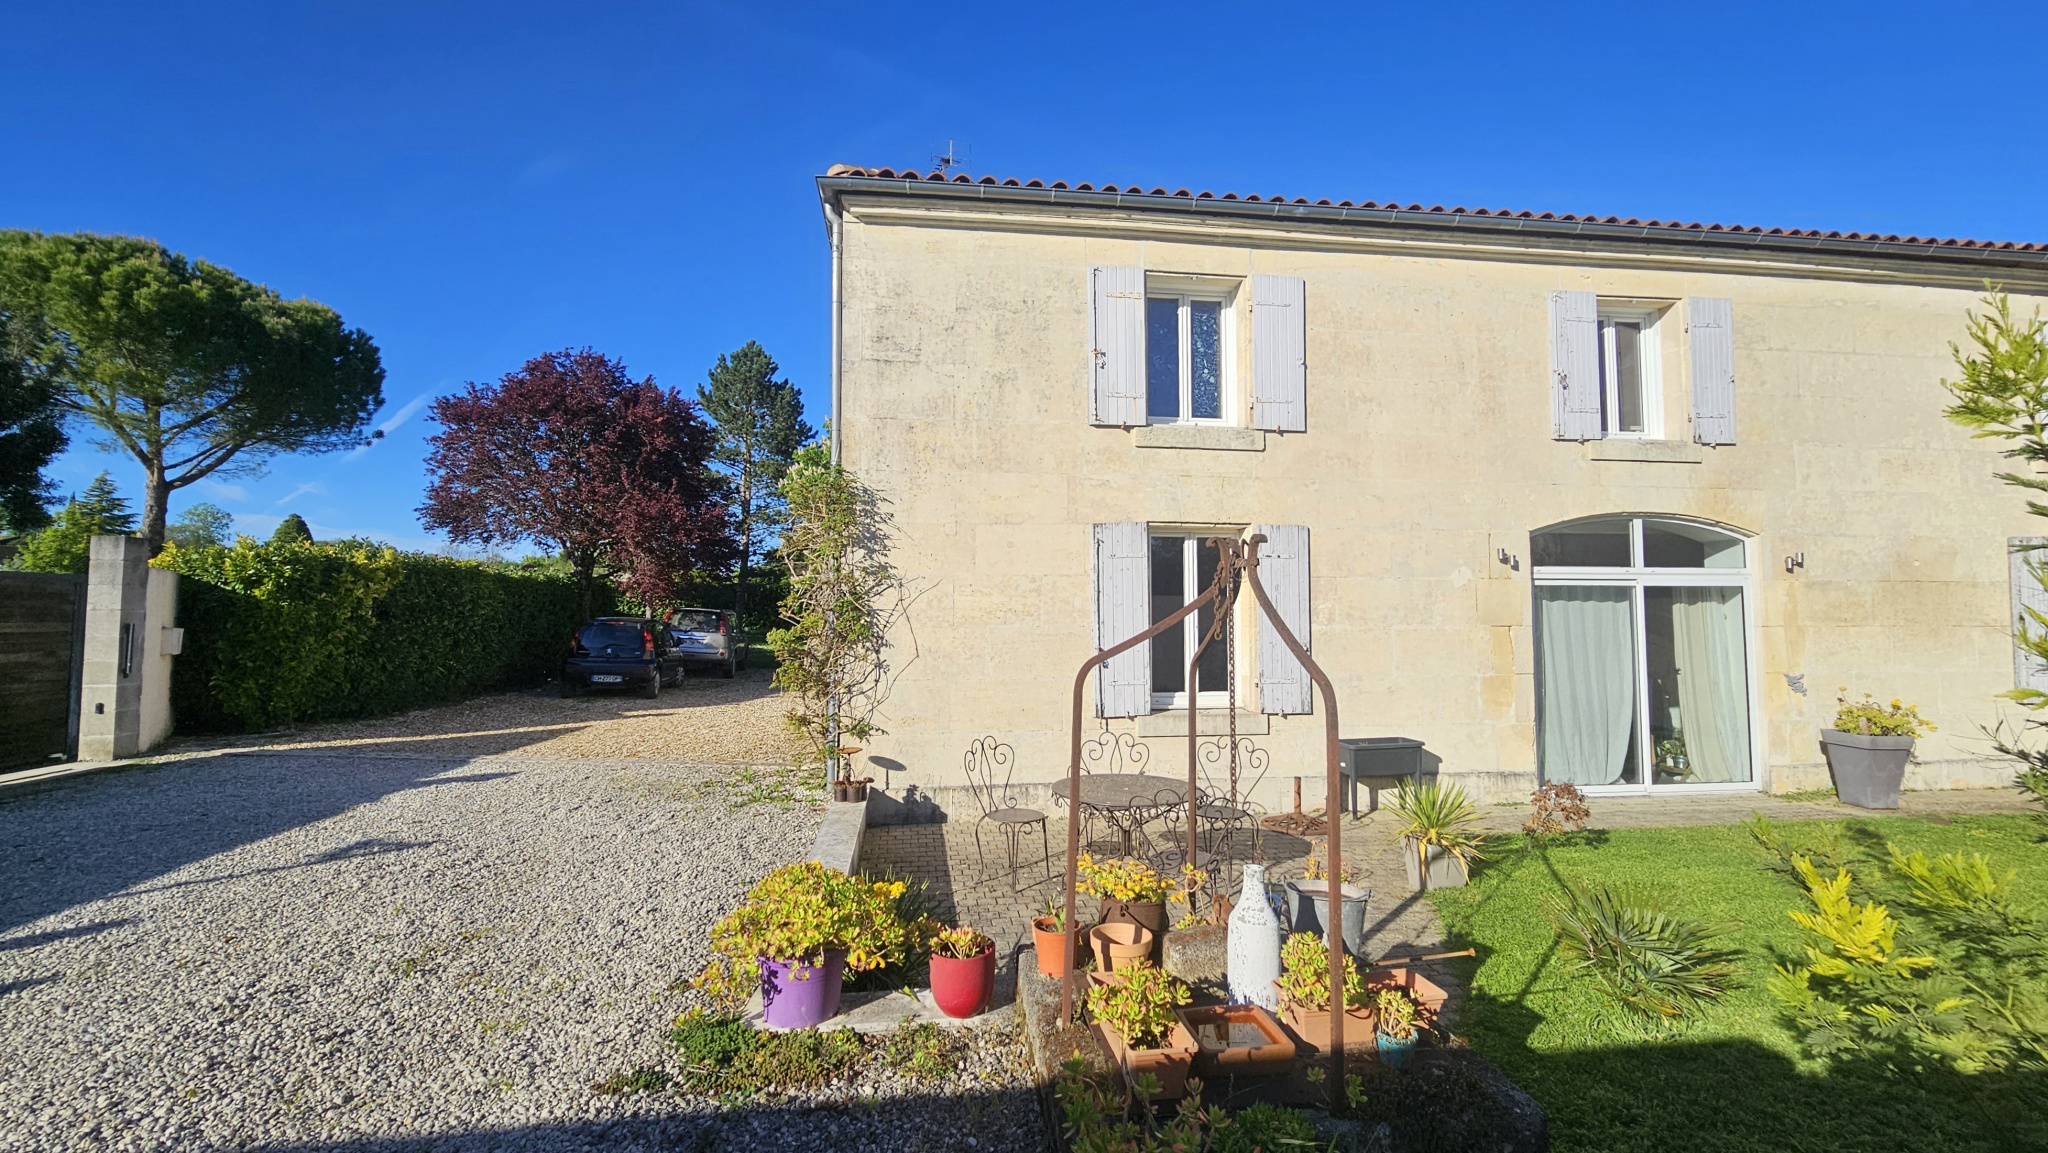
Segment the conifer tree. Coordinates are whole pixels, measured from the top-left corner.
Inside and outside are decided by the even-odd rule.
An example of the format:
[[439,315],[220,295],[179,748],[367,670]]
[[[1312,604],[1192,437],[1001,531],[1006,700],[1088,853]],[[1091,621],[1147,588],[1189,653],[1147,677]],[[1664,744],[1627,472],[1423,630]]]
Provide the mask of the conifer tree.
[[313,544],[313,537],[307,524],[299,514],[293,513],[286,516],[279,524],[270,539],[270,544]]
[[780,367],[758,342],[750,341],[730,354],[722,354],[708,374],[708,384],[698,387],[699,403],[717,428],[712,462],[728,483],[738,549],[734,605],[734,620],[744,623],[751,569],[785,521],[785,504],[779,487],[799,448],[811,442],[817,432],[803,420],[803,402],[797,390],[787,379],[776,379]]
[[54,573],[85,573],[89,566],[91,538],[96,535],[117,535],[133,533],[137,520],[107,472],[101,472],[82,496],[74,496],[57,515],[53,524],[26,537],[12,565],[23,571]]

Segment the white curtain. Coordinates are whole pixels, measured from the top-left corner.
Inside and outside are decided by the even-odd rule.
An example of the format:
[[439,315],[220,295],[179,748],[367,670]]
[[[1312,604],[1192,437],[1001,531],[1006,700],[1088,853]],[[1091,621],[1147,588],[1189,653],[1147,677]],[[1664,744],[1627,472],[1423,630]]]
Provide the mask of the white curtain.
[[1748,782],[1752,777],[1745,653],[1741,590],[1733,588],[1672,588],[1673,651],[1681,730],[1691,772],[1688,783]]
[[1632,597],[1630,588],[1593,586],[1542,586],[1537,589],[1537,618],[1540,768],[1544,781],[1601,786],[1621,781],[1626,765],[1635,719],[1635,682]]

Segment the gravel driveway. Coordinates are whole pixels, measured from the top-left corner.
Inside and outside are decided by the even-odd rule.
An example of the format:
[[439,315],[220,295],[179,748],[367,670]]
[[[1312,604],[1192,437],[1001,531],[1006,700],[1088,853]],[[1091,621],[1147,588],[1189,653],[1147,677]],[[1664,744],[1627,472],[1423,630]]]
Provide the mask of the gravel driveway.
[[227,747],[398,752],[449,757],[512,754],[534,757],[620,758],[748,764],[786,764],[795,759],[800,747],[783,722],[784,705],[765,670],[745,670],[735,678],[694,677],[650,702],[630,693],[598,692],[561,700],[551,688],[493,694],[462,702],[364,720],[315,726],[230,740],[179,742],[170,750]]
[[604,1097],[590,1087],[605,1076],[670,1061],[662,1035],[691,997],[669,989],[704,963],[707,928],[771,867],[806,856],[817,818],[810,805],[754,800],[725,767],[652,760],[398,754],[385,739],[339,749],[229,752],[73,780],[0,803],[0,1150],[769,1149],[991,1149],[1040,1147],[1036,1107],[1011,1030],[987,1030],[960,1067],[934,1083],[911,1084],[872,1061],[855,1080],[796,1097],[720,1105],[671,1093]]

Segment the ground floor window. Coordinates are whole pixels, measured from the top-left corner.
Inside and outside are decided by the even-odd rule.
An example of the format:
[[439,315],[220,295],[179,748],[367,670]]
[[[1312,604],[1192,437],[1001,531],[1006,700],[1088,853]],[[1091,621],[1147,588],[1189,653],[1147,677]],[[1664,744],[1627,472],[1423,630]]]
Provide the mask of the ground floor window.
[[1535,534],[1534,557],[1539,763],[1543,779],[1597,788],[1739,785],[1755,782],[1747,606],[1750,576],[1741,539],[1716,529],[1680,522],[1615,518],[1569,525]]
[[[1213,582],[1220,551],[1202,535],[1155,533],[1150,540],[1151,623],[1156,624],[1198,597]],[[1193,653],[1215,621],[1214,609],[1206,607],[1185,619],[1177,629],[1151,640],[1153,706],[1157,708],[1183,708],[1188,706],[1188,666]],[[1198,706],[1222,705],[1226,700],[1230,645],[1234,642],[1232,623],[1225,620],[1224,634],[1207,647],[1196,670]]]

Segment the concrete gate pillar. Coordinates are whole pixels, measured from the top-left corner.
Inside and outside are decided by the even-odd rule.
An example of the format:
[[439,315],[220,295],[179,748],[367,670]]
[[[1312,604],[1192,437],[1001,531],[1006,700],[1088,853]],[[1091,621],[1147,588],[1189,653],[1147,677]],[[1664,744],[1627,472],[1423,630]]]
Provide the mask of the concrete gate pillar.
[[79,761],[106,761],[136,756],[162,740],[170,731],[169,691],[172,659],[182,647],[182,631],[174,627],[177,574],[148,567],[148,542],[133,536],[102,535],[91,538],[87,591],[78,755]]

